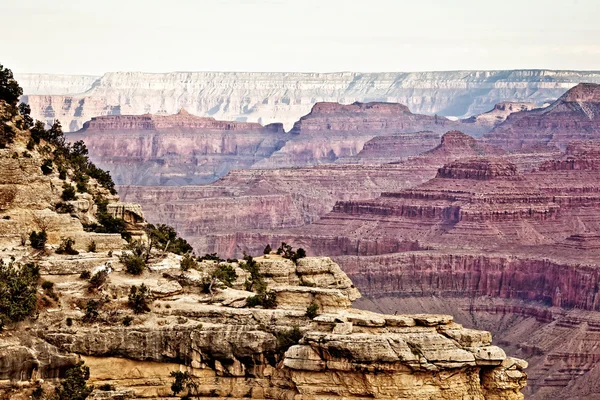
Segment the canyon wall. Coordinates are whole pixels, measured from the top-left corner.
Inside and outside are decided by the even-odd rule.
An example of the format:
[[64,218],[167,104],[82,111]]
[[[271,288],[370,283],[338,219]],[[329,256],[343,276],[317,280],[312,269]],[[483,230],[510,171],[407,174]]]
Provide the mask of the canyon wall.
[[[49,122],[57,117],[71,132],[80,129],[85,121],[97,116],[119,114],[176,113],[181,107],[198,116],[211,116],[217,119],[259,122],[263,124],[280,121],[288,129],[317,102],[336,102],[345,103],[379,101],[405,104],[415,113],[465,117],[490,111],[496,103],[507,101],[534,102],[539,105],[556,99],[568,89],[581,82],[600,83],[600,72],[533,70],[517,70],[512,71],[476,71],[381,73],[260,73],[226,72],[178,72],[157,74],[137,72],[119,72],[107,73],[90,84],[85,91],[81,90],[92,78],[78,77],[50,76],[46,74],[17,74],[17,80],[25,82],[24,101],[30,104],[34,118]],[[65,83],[65,79],[74,82],[71,87]]]
[[569,142],[573,140],[600,140],[600,85],[594,84],[580,84],[565,93],[557,100],[547,107],[528,111],[523,111],[511,114],[506,120],[483,137],[489,144],[511,150],[515,150],[538,145],[549,145],[565,149]]
[[84,129],[67,136],[70,141],[84,140],[89,150],[91,159],[102,168],[108,169],[118,184],[158,185],[180,185],[209,183],[228,173],[232,169],[249,168],[259,160],[269,156],[284,145],[287,138],[280,123],[263,126],[257,123],[218,121],[211,118],[194,116],[181,109],[178,114],[167,116],[146,115],[136,116],[107,116],[94,118],[84,124]]

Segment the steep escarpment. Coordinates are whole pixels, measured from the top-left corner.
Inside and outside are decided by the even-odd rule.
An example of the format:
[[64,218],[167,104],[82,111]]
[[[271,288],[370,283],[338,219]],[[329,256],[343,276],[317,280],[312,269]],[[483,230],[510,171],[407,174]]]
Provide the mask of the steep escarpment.
[[260,160],[269,156],[284,145],[286,138],[281,125],[273,124],[265,127],[256,123],[217,121],[211,118],[196,117],[181,109],[176,115],[107,116],[94,118],[85,124],[83,129],[68,136],[71,141],[83,140],[90,150],[92,160],[100,166],[110,170],[118,184],[167,185],[199,184],[211,182],[226,174],[229,170],[247,168]]
[[[57,122],[49,130],[29,120],[26,107],[17,108],[17,94],[8,100],[0,99],[0,162],[3,166],[0,178],[2,235],[0,325],[0,397],[10,399],[41,398],[74,399],[143,399],[186,398],[271,399],[294,398],[329,399],[432,399],[520,400],[526,383],[525,361],[507,356],[502,349],[492,344],[490,332],[462,328],[448,315],[387,315],[351,308],[360,293],[337,264],[327,257],[306,257],[304,251],[285,246],[276,252],[265,249],[263,257],[221,260],[216,254],[198,258],[190,254],[191,248],[171,227],[147,225],[139,205],[115,201],[114,184],[109,175],[88,160],[86,146],[81,142],[67,145]],[[3,76],[9,76],[9,89],[0,93],[18,94],[18,85],[4,69]]]
[[405,104],[415,113],[449,116],[467,117],[489,111],[498,103],[506,101],[545,103],[554,100],[579,82],[600,82],[600,75],[596,72],[533,70],[481,71],[370,73],[347,72],[337,73],[255,73],[225,72],[178,72],[159,74],[132,72],[107,73],[89,85],[86,91],[81,91],[80,78],[68,78],[75,83],[73,88],[64,86],[65,77],[40,74],[21,74],[17,77],[27,82],[24,100],[30,104],[35,118],[51,123],[57,117],[72,131],[80,129],[85,121],[97,116],[116,114],[176,113],[182,107],[196,115],[213,117],[217,119],[259,122],[263,124],[280,121],[288,129],[317,102],[337,102],[344,103],[381,101]]
[[571,89],[550,105],[544,108],[511,114],[506,121],[484,136],[489,144],[510,150],[514,150],[536,145],[550,145],[565,149],[569,141],[576,140],[594,140],[600,139],[600,85],[587,83],[578,85]]
[[[261,168],[280,168],[328,163],[338,160],[355,156],[359,158],[365,144],[373,138],[390,136],[389,141],[400,140],[397,147],[404,148],[405,155],[417,155],[422,149],[427,150],[433,147],[431,137],[421,135],[417,132],[427,131],[436,134],[441,134],[449,130],[463,127],[473,134],[481,134],[488,130],[476,124],[463,124],[442,117],[414,114],[404,105],[396,103],[356,103],[348,105],[333,103],[316,103],[310,113],[299,119],[290,131],[290,139],[284,147],[266,159],[259,161],[254,167]],[[406,136],[395,136],[403,133],[412,134],[418,145],[407,146],[401,142]],[[391,152],[391,148],[380,156],[387,158],[387,162],[402,159]]]
[[[600,215],[597,160],[599,144],[591,142],[574,142],[567,152],[551,160],[541,158],[534,169],[522,169],[513,160],[521,161],[527,153],[460,158],[438,168],[436,177],[422,184],[399,191],[384,193],[376,199],[339,201],[331,212],[309,225],[298,228],[266,232],[241,232],[235,235],[216,235],[208,240],[208,245],[224,253],[258,249],[259,244],[283,241],[305,247],[310,254],[330,253],[368,298],[359,306],[387,312],[409,309],[414,313],[429,309],[445,312],[456,307],[459,321],[471,327],[491,330],[514,355],[530,357],[532,380],[526,392],[533,399],[577,397],[594,393],[596,326],[600,318],[598,295],[599,280],[597,260],[600,243],[598,234]],[[436,152],[452,143],[469,141],[454,132]]]

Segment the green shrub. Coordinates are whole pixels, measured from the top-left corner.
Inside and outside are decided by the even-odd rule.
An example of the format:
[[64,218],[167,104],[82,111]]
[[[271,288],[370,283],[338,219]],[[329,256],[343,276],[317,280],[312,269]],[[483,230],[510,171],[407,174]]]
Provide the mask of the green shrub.
[[42,230],[39,233],[35,231],[31,232],[29,238],[31,245],[34,249],[43,250],[47,241],[47,236],[46,232]]
[[44,175],[48,175],[52,173],[53,171],[53,169],[52,164],[53,164],[52,160],[48,159],[46,159],[41,166],[41,170]]
[[65,377],[60,383],[60,387],[57,388],[55,395],[51,400],[85,400],[90,395],[94,388],[86,385],[90,375],[89,367],[85,366],[83,361],[80,361],[73,367],[67,370]]
[[130,274],[135,275],[141,275],[146,267],[146,263],[144,258],[140,255],[134,254],[123,254],[118,258],[125,267],[126,271]]
[[252,308],[257,306],[261,306],[267,309],[273,309],[277,307],[276,297],[276,293],[272,291],[265,291],[267,292],[260,293],[254,296],[247,297],[247,306]]
[[99,316],[99,311],[103,304],[104,303],[100,300],[89,299],[86,305],[84,318],[83,316],[82,321],[88,323],[97,321]]
[[198,389],[198,384],[193,378],[193,376],[186,371],[173,371],[169,374],[174,378],[171,388],[173,395],[177,395],[182,392],[186,391],[188,395],[181,398],[183,399],[190,399],[189,396],[196,393]]
[[148,235],[151,241],[151,248],[154,247],[162,251],[170,252],[181,255],[192,252],[193,250],[192,246],[184,239],[178,236],[178,235],[174,228],[163,224],[157,225],[148,225],[147,229]]
[[96,290],[98,289],[107,281],[108,277],[108,272],[105,270],[100,270],[91,277],[89,281],[89,289],[92,290]]
[[232,287],[233,283],[237,278],[237,274],[234,268],[230,265],[224,264],[226,265],[219,265],[212,275],[215,278],[222,282],[225,286]]
[[267,244],[263,251],[263,254],[267,255],[271,253],[272,249],[270,245],[271,244]]
[[130,316],[125,316],[122,322],[124,326],[130,326],[134,319]]
[[33,151],[35,147],[35,143],[32,138],[30,138],[27,143],[26,148],[29,151]]
[[91,275],[90,271],[86,270],[84,271],[82,271],[79,276],[80,279],[86,279],[84,280],[90,279]]
[[20,264],[12,262],[8,264],[0,261],[0,320],[4,323],[21,321],[31,315],[36,311],[37,303],[37,288],[39,277],[39,269],[34,263]]
[[97,387],[101,391],[114,391],[115,389],[116,388],[112,385],[107,383],[105,384],[103,384]]
[[143,284],[138,287],[136,286],[131,286],[128,298],[128,304],[131,309],[137,314],[145,313],[150,311],[148,303],[152,298],[150,290]]
[[303,335],[298,326],[291,327],[291,329],[277,332],[276,336],[277,340],[277,349],[279,353],[283,353],[288,350],[292,346],[298,344],[301,339],[302,339]]
[[303,248],[299,248],[295,252],[292,247],[284,242],[282,242],[280,247],[277,249],[277,253],[283,257],[291,260],[295,262],[300,259],[306,257],[306,253]]
[[67,176],[67,172],[65,168],[59,168],[59,179],[64,180],[66,180]]
[[54,283],[49,281],[43,281],[41,286],[43,290],[52,290],[54,287]]
[[73,325],[73,321],[72,318],[68,317],[67,319],[66,317],[66,325],[70,327]]
[[318,304],[317,304],[313,302],[307,308],[306,312],[306,316],[311,319],[314,319],[318,314],[319,308]]
[[76,198],[76,193],[74,188],[69,184],[65,182],[63,185],[63,192],[61,196],[62,200],[64,201],[68,201],[75,200]]
[[190,270],[192,268],[198,268],[198,263],[189,253],[184,255],[180,263],[180,266],[181,270],[186,271]]
[[205,254],[204,256],[200,257],[198,257],[198,261],[202,262],[203,261],[216,261],[217,263],[225,261],[225,260],[221,258],[216,254],[218,253],[213,253],[211,254]]
[[63,239],[59,247],[56,251],[56,254],[77,255],[79,254],[79,252],[73,248],[74,242],[75,243],[73,239],[71,238],[65,238],[67,239]]
[[249,272],[250,274],[250,279],[246,281],[245,288],[249,291],[254,291],[258,293],[264,293],[266,290],[266,284],[263,275],[260,271],[260,266],[251,256],[245,255],[243,260],[245,261],[241,264],[241,268]]
[[75,209],[73,205],[68,203],[62,202],[60,202],[55,205],[55,210],[57,213],[64,214],[70,214],[75,212]]
[[0,100],[4,101],[10,105],[16,106],[19,98],[23,93],[22,89],[14,78],[12,71],[0,64]]

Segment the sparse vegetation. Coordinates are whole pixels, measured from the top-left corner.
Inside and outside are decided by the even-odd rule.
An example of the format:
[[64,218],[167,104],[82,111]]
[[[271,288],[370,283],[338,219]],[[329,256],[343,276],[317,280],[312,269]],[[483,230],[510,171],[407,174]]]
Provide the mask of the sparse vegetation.
[[92,240],[93,241],[90,241],[87,247],[87,251],[93,253],[97,251],[97,246],[96,242]]
[[277,349],[280,354],[285,352],[292,346],[298,344],[301,339],[302,339],[303,335],[298,326],[291,327],[291,329],[277,332],[276,336],[277,340]]
[[29,238],[31,245],[34,249],[42,250],[45,249],[45,245],[47,241],[47,235],[45,231],[46,230],[43,230],[39,232],[34,231],[30,234]]
[[169,252],[181,255],[193,252],[192,246],[184,239],[178,236],[178,235],[174,228],[167,225],[161,224],[155,226],[150,223],[147,228],[147,232],[150,239],[149,252],[154,248],[164,252]]
[[124,326],[130,326],[134,319],[130,316],[125,316],[127,317],[124,317],[122,322]]
[[128,304],[131,309],[137,314],[145,313],[150,311],[149,302],[151,302],[152,298],[150,290],[143,284],[138,287],[136,286],[131,286],[128,298]]
[[37,288],[39,277],[39,269],[34,263],[21,264],[13,262],[6,264],[0,261],[0,327],[6,323],[21,321],[30,316],[36,311],[37,299]]
[[252,308],[258,306],[268,309],[273,309],[277,307],[276,297],[276,293],[272,291],[266,291],[253,296],[247,297],[247,305]]
[[72,318],[68,317],[67,316],[65,323],[66,321],[66,325],[69,327],[70,327],[73,325],[73,321]]
[[213,277],[217,279],[221,282],[228,287],[232,287],[233,283],[237,278],[237,274],[232,266],[227,264],[218,265],[217,269],[213,273]]
[[217,263],[225,261],[225,260],[221,258],[216,254],[218,253],[213,253],[211,254],[205,254],[204,256],[200,257],[198,257],[198,261],[202,262],[203,261],[216,261]]
[[263,254],[267,255],[271,253],[272,249],[270,245],[271,244],[267,244],[263,251]]
[[307,307],[306,314],[306,316],[311,319],[314,319],[317,315],[318,317],[319,308],[318,304],[317,304],[313,302]]
[[90,271],[88,270],[84,270],[86,271],[82,271],[79,276],[80,279],[86,279],[84,280],[90,279],[91,275]]
[[119,258],[120,262],[125,266],[126,271],[130,274],[134,275],[138,275],[142,274],[146,267],[146,262],[144,257],[142,257],[142,254],[138,254],[135,252],[132,254],[122,254]]
[[[107,271],[103,269],[95,273],[89,280],[89,288],[87,288],[91,291],[100,289],[108,279],[108,273]],[[84,271],[88,273],[87,275],[89,275],[89,271]],[[82,272],[83,273],[79,276],[81,277],[84,273]]]
[[86,400],[93,390],[93,387],[86,385],[90,375],[89,367],[85,366],[83,361],[80,361],[73,367],[67,370],[65,377],[61,382],[54,395],[49,398],[49,400]]
[[62,202],[60,202],[55,205],[55,210],[57,213],[66,214],[70,214],[75,212],[75,209],[73,205],[68,203]]
[[[52,173],[53,171],[53,164],[52,160],[48,159],[46,159],[41,166],[41,170],[44,175],[48,175]],[[33,149],[29,149],[27,150],[31,150]]]
[[56,254],[77,255],[80,253],[72,247],[75,243],[75,241],[71,238],[65,238],[67,239],[63,239],[59,247],[56,251]]
[[63,201],[71,201],[76,199],[76,193],[74,188],[69,184],[65,182],[63,185],[63,191],[61,197]]
[[292,246],[282,242],[281,246],[277,249],[277,253],[283,257],[291,260],[295,263],[300,259],[306,257],[306,251],[302,248],[298,248],[295,252],[292,247]]
[[191,399],[191,395],[197,393],[198,389],[198,384],[193,377],[193,376],[186,371],[173,371],[169,374],[174,378],[174,380],[171,386],[171,389],[174,395],[178,395],[179,393],[186,392],[186,395],[182,396],[180,400],[186,400]]
[[98,300],[91,299],[87,301],[85,309],[85,314],[82,319],[83,322],[88,323],[94,322],[98,320],[100,308],[103,306],[103,300]]
[[191,254],[187,253],[183,257],[180,263],[180,269],[184,271],[188,271],[193,268],[197,268],[198,264],[197,262]]

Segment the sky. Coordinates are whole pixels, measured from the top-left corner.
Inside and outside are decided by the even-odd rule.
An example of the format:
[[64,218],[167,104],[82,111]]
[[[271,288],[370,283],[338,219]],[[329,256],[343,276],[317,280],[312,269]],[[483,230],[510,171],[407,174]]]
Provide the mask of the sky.
[[3,31],[14,33],[0,35],[0,62],[17,73],[34,72],[99,75],[111,71],[171,72],[176,71],[336,72],[342,71],[380,72],[476,69],[557,69],[600,70],[600,0],[262,0],[29,0],[25,1],[5,0],[0,5]]

